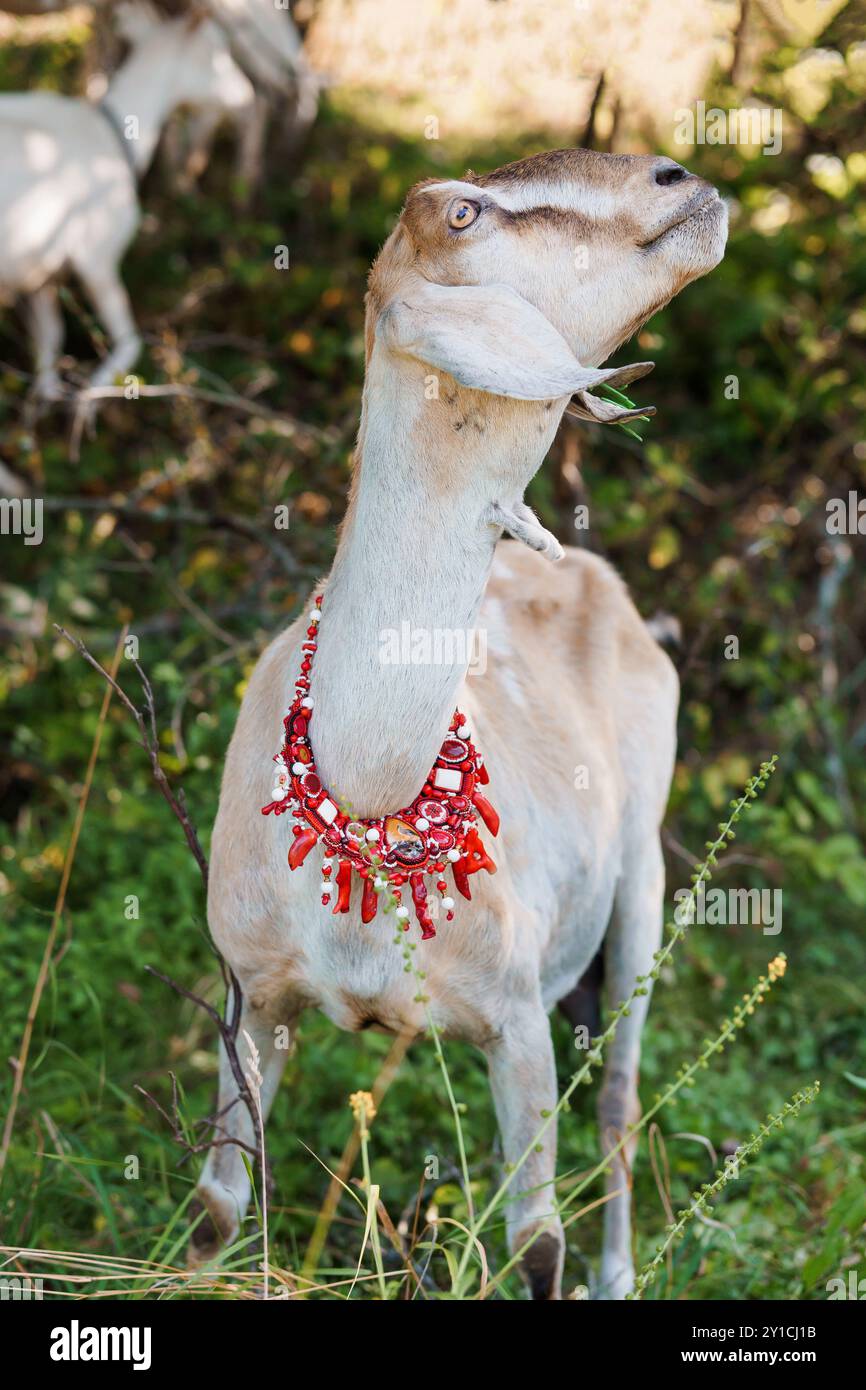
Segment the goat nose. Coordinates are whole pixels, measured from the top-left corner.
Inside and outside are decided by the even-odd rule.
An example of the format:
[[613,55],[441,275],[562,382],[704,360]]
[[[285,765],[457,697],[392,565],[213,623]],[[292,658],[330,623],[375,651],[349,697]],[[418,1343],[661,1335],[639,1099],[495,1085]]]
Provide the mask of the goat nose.
[[653,175],[654,182],[661,187],[667,187],[677,183],[688,177],[688,171],[676,162],[669,161],[655,169]]

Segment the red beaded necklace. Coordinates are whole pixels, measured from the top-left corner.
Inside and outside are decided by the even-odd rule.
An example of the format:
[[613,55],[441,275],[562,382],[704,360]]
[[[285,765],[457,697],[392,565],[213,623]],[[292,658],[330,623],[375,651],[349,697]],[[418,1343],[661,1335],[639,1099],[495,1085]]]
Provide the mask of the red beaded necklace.
[[442,876],[449,861],[457,890],[470,900],[469,876],[482,869],[493,874],[497,867],[484,849],[476,825],[478,816],[494,837],[499,831],[499,816],[477,787],[488,783],[488,773],[470,738],[465,718],[456,710],[438,756],[421,791],[408,807],[383,817],[357,819],[341,809],[322,784],[317,772],[309,735],[314,701],[309,691],[322,599],[319,595],[310,618],[294,699],[283,721],[283,745],[274,758],[278,769],[270,803],[262,807],[262,813],[279,815],[290,809],[297,821],[287,859],[291,870],[297,870],[318,840],[324,847],[322,903],[327,906],[333,893],[331,860],[337,859],[335,914],[349,912],[353,870],[363,882],[361,912],[364,924],[376,917],[379,893],[390,884],[403,930],[408,929],[408,910],[401,902],[401,887],[408,882],[423,940],[436,935],[429,911],[424,874],[438,875],[436,883],[448,921],[453,919],[454,900],[446,896],[447,884]]

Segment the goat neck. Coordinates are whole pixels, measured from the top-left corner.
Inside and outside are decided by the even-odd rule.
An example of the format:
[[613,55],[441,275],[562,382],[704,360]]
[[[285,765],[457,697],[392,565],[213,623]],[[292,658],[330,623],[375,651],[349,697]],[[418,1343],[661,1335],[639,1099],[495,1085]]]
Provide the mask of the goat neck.
[[[475,624],[501,527],[496,521],[495,504],[519,499],[553,439],[565,403],[515,402],[458,386],[450,377],[430,377],[428,367],[409,358],[396,359],[376,344],[369,363],[351,499],[325,594],[314,689],[316,759],[325,783],[361,817],[398,809],[414,797],[430,771],[454,710],[458,691],[483,634],[475,634]],[[391,659],[396,643],[402,648],[398,661]]]
[[[164,125],[178,102],[178,82],[184,61],[182,30],[172,33],[166,25],[165,30],[132,51],[110,82],[103,103],[111,112],[130,146],[133,164],[140,178],[145,173],[151,162]],[[135,135],[127,134],[127,122],[134,119],[137,126]]]

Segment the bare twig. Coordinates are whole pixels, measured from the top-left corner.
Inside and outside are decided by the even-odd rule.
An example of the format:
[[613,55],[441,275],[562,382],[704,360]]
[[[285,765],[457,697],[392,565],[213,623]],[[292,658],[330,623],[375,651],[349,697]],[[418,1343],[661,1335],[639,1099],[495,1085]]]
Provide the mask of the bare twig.
[[[214,621],[206,611],[176,582],[169,577],[164,579],[167,588],[177,602],[192,616],[202,629],[223,643],[234,654],[238,644],[233,635]],[[151,562],[140,545],[124,531],[119,531],[119,538],[143,568],[155,577],[157,576],[156,568]]]
[[[717,868],[720,874],[736,865],[747,865],[761,868],[764,872],[777,873],[782,869],[779,861],[766,856],[753,855],[743,851],[726,853],[723,863]],[[667,828],[663,828],[661,834],[663,843],[674,855],[695,869],[701,861],[699,857],[687,849]]]
[[[107,671],[82,642],[58,624],[54,628],[74,646],[89,664],[100,673],[134,719],[141,737],[141,744],[150,761],[152,773],[160,791],[181,826],[188,845],[198,866],[206,894],[208,885],[208,863],[189,813],[182,788],[175,793],[159,761],[159,742],[153,691],[150,682],[137,659],[133,663],[144,692],[144,709],[137,707],[115,679],[120,657],[118,652],[112,671]],[[205,1012],[219,1033],[239,1094],[249,1110],[256,1139],[256,1152],[264,1152],[258,1111],[245,1077],[238,1053],[237,1040],[243,996],[239,982],[220,954],[215,951],[226,988],[226,1006],[224,1016],[212,1005],[152,966],[145,967],[148,972]]]
[[196,832],[185,806],[182,796],[176,796],[160,763],[153,694],[149,680],[137,660],[132,662],[141,682],[145,696],[145,711],[139,710],[115,679],[117,665],[110,674],[90,652],[81,640],[69,633],[62,625],[54,624],[55,628],[108,683],[136,722],[141,736],[141,745],[148,755],[153,775],[160,791],[180,823],[189,847],[198,865],[206,892],[208,883],[208,864]]
[[[279,423],[301,438],[317,441],[328,438],[327,433],[307,424],[302,424],[290,416],[274,410],[257,400],[252,400],[231,391],[219,391],[178,383],[167,383],[156,385],[137,384],[136,398],[174,398],[199,400],[224,406]],[[80,393],[80,400],[88,402],[109,399],[129,399],[129,388],[124,386],[101,386],[97,387],[85,387]]]
[[295,575],[303,572],[289,550],[279,543],[272,531],[272,525],[260,525],[241,517],[218,513],[211,513],[189,508],[170,508],[162,506],[143,506],[108,498],[76,497],[43,498],[43,505],[46,511],[92,511],[132,517],[138,520],[158,523],[201,526],[207,528],[231,530],[268,547],[288,574]]
[[[256,1149],[248,1150],[255,1154],[264,1153],[263,1138],[257,1105],[249,1086],[239,1056],[237,1042],[241,1012],[242,994],[239,984],[234,974],[219,956],[224,979],[227,984],[226,1010],[224,1016],[208,1002],[151,965],[145,967],[146,971],[204,1011],[210,1018],[218,1032],[238,1090],[239,1098],[243,1100],[250,1114],[256,1141]],[[249,1147],[240,1141],[229,1140],[224,1142],[235,1142],[244,1149]],[[222,1111],[214,1118],[215,1122],[226,1112]]]
[[[170,1072],[172,1087],[171,1112],[167,1111],[159,1101],[149,1092],[137,1083],[134,1087],[162,1117],[171,1128],[174,1141],[186,1150],[184,1157],[207,1151],[211,1148],[233,1145],[244,1149],[254,1157],[258,1156],[257,1151],[251,1146],[231,1135],[223,1138],[210,1137],[203,1141],[198,1142],[188,1139],[179,1106],[177,1079],[174,1072]],[[224,1128],[219,1121],[238,1102],[234,1100],[219,1113],[194,1122],[197,1128],[209,1127],[213,1130],[225,1134]]]

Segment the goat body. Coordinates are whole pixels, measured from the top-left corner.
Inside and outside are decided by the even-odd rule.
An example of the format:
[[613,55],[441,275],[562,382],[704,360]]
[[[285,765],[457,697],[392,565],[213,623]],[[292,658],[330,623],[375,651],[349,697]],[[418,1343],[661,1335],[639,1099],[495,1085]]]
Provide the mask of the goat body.
[[[649,973],[661,938],[664,880],[659,834],[674,762],[678,679],[608,564],[571,548],[554,567],[538,551],[560,555],[521,499],[574,395],[588,418],[616,419],[619,408],[592,395],[593,386],[628,382],[649,367],[596,367],[672,294],[719,262],[725,243],[726,213],[717,192],[670,160],[558,150],[464,181],[429,181],[414,190],[371,275],[367,304],[366,375],[352,495],[324,598],[311,691],[316,710],[311,732],[318,771],[330,794],[359,817],[377,817],[409,803],[423,784],[457,704],[490,773],[489,794],[501,817],[495,875],[474,875],[471,898],[417,953],[432,1016],[444,1035],[470,1040],[485,1052],[506,1161],[515,1166],[505,1219],[512,1251],[534,1238],[522,1264],[535,1298],[558,1298],[565,1241],[555,1204],[556,1125],[537,1147],[533,1139],[558,1100],[548,1010],[569,998],[605,940],[607,988],[617,1004]],[[213,839],[208,910],[212,934],[244,991],[242,1022],[262,1057],[264,1108],[272,1101],[287,1052],[274,1041],[313,1005],[343,1028],[419,1034],[426,1016],[387,923],[361,923],[358,900],[344,916],[323,908],[315,852],[295,874],[286,869],[292,817],[263,822],[257,810],[270,799],[271,759],[300,662],[306,616],[271,643],[251,676],[228,754]],[[598,1111],[605,1150],[614,1148],[637,1115],[640,1036],[649,998],[640,996],[621,1020],[608,1052]],[[194,1259],[237,1232],[251,1192],[240,1149],[224,1144],[211,1151],[198,1190],[211,1218],[197,1229]],[[621,1298],[632,1286],[629,1143],[611,1163],[599,1292]],[[383,662],[383,639],[407,622],[414,631],[480,632],[486,640],[486,667],[470,674],[463,657],[426,665]],[[228,1132],[250,1144],[252,1129],[224,1055],[218,1108]],[[499,541],[505,525],[527,545]],[[575,243],[589,250],[576,264]]]

